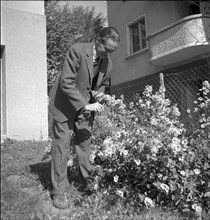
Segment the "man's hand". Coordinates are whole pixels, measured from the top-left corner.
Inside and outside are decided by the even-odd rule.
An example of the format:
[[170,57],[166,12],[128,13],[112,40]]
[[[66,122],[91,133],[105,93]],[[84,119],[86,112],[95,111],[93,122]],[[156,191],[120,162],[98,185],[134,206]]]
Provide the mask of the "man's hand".
[[94,111],[101,113],[104,109],[104,106],[97,102],[92,104],[87,104],[84,108],[85,110]]

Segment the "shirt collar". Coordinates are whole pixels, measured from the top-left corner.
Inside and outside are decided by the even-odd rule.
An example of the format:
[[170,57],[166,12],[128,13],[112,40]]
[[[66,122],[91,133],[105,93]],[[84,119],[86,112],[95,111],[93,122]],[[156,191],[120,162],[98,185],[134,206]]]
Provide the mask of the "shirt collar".
[[95,61],[98,56],[97,57],[96,47],[95,49],[95,45],[94,43],[93,50],[93,63]]

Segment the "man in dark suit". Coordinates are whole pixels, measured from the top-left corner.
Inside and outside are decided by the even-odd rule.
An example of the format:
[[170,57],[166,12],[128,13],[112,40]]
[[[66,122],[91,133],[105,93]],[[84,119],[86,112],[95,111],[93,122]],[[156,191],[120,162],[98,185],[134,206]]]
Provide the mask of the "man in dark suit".
[[99,31],[96,42],[90,43],[78,43],[73,45],[68,52],[67,52],[62,71],[58,74],[56,81],[50,92],[49,111],[53,120],[53,135],[52,158],[51,167],[52,193],[54,205],[59,208],[65,208],[68,206],[68,202],[65,193],[67,178],[67,153],[70,146],[71,137],[74,132],[75,136],[75,148],[77,153],[80,172],[83,179],[84,190],[88,190],[88,178],[92,168],[89,162],[89,158],[91,150],[91,143],[90,139],[94,116],[94,112],[102,112],[104,108],[100,103],[92,101],[91,90],[104,90],[104,84],[110,77],[110,72],[112,64],[109,55],[119,47],[120,37],[118,31],[112,27],[105,27]]

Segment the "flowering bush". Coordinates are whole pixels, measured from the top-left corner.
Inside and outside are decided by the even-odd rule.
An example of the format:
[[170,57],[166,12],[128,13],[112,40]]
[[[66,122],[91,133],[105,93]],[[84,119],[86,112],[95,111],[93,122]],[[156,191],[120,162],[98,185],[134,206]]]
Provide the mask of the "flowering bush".
[[189,116],[189,127],[188,132],[189,148],[187,158],[190,163],[191,169],[195,173],[194,177],[195,189],[198,190],[193,192],[197,194],[197,201],[191,207],[198,213],[202,211],[202,207],[207,207],[208,210],[210,210],[210,162],[209,164],[210,158],[210,100],[209,95],[210,85],[208,81],[204,81],[202,87],[199,91],[197,100],[194,101],[195,105],[194,109],[192,112],[188,110]]
[[[92,138],[93,148],[90,158],[90,162],[97,168],[93,174],[95,191],[101,192],[106,196],[112,196],[114,195],[135,206],[141,207],[146,206],[147,208],[157,205],[174,207],[186,213],[193,211],[197,214],[200,219],[203,214],[204,216],[210,209],[210,114],[209,83],[206,81],[201,89],[193,111],[189,113],[189,125],[186,129],[180,118],[180,112],[176,105],[171,105],[170,100],[165,98],[165,91],[162,87],[158,92],[154,93],[151,86],[146,86],[142,97],[137,95],[135,101],[126,106],[122,97],[116,100],[114,96],[107,95],[97,92],[91,91],[96,100],[105,105],[105,112],[100,115],[96,115]],[[68,166],[74,166],[75,154],[71,152]]]
[[210,119],[210,110],[209,105],[210,107],[210,102],[209,95],[210,85],[208,81],[204,81],[202,87],[197,94],[198,95],[198,99],[194,101],[195,106],[193,111],[188,110],[190,120],[189,131],[190,135],[195,136],[200,135],[206,139],[207,138],[209,138],[210,130],[209,131]]
[[146,86],[145,90],[142,97],[137,96],[135,101],[126,106],[123,101],[123,97],[116,100],[114,96],[106,95],[93,91],[93,96],[101,103],[106,105],[106,114],[96,116],[96,121],[93,136],[93,150],[90,159],[98,168],[95,174],[95,189],[104,191],[104,193],[115,194],[130,201],[135,205],[155,206],[155,204],[172,206],[185,212],[194,211],[200,216],[202,212],[210,208],[210,177],[209,168],[210,150],[209,135],[210,119],[208,91],[206,81],[202,90],[204,96],[203,98],[204,104],[198,103],[198,109],[203,113],[198,117],[199,122],[193,122],[195,126],[191,130],[190,136],[186,131],[184,124],[181,123],[179,110],[176,105],[171,105],[170,100],[166,99],[163,89],[154,93],[151,86]]

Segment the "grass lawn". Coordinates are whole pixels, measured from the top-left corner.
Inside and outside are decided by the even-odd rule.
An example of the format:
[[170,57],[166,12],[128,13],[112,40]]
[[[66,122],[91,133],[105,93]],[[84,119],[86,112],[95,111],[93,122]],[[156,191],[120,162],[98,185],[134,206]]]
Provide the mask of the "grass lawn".
[[89,196],[77,191],[77,189],[74,185],[76,178],[76,173],[74,170],[68,171],[68,175],[67,196],[69,200],[69,205],[67,209],[63,210],[60,210],[52,206],[52,201],[50,197],[51,184],[50,175],[50,155],[46,156],[45,149],[49,142],[39,142],[23,141],[19,142],[11,140],[8,140],[1,145],[1,220],[51,220],[68,220],[87,220],[91,219],[96,220],[119,220],[124,219],[129,220],[133,219],[144,220],[181,220],[188,219],[193,220],[193,217],[182,217],[177,213],[167,210],[163,210],[157,207],[149,210],[145,210],[141,209],[141,211],[135,210],[130,206],[126,208],[122,205],[124,201],[114,198],[108,197],[98,192]]

